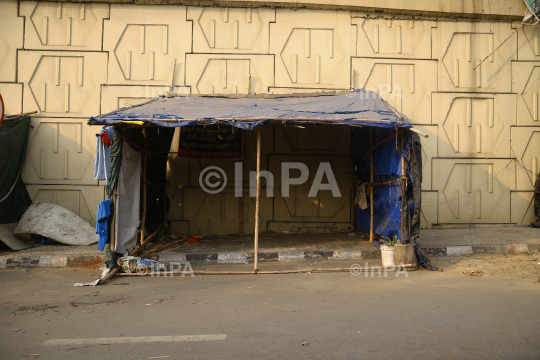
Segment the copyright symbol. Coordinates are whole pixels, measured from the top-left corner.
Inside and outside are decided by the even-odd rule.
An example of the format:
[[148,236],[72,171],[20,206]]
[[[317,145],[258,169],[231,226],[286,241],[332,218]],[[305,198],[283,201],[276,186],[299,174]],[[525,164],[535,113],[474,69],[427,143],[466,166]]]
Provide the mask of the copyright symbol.
[[354,97],[356,94],[356,89],[353,87],[351,87],[345,90],[345,92],[346,96],[349,97]]
[[139,97],[142,96],[143,92],[142,88],[139,86],[133,86],[131,90],[131,95],[135,97]]
[[358,264],[354,264],[350,267],[350,271],[353,276],[357,276],[360,275],[361,271],[362,271],[362,267]]
[[[203,190],[210,194],[215,194],[219,192],[225,188],[227,181],[227,177],[224,171],[220,168],[216,166],[209,166],[203,170],[200,174],[199,179],[199,184]],[[217,179],[217,181],[212,181],[213,178]]]

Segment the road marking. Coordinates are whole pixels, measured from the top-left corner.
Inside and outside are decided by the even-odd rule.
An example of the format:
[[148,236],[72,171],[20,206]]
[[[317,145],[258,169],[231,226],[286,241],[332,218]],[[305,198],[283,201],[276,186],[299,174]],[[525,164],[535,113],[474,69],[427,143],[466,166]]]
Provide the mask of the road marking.
[[225,340],[227,336],[226,334],[214,334],[212,335],[195,335],[173,336],[154,336],[132,337],[122,337],[100,338],[61,339],[53,339],[45,341],[42,345],[93,345],[108,344],[131,343],[145,343],[168,342],[197,341],[206,341]]

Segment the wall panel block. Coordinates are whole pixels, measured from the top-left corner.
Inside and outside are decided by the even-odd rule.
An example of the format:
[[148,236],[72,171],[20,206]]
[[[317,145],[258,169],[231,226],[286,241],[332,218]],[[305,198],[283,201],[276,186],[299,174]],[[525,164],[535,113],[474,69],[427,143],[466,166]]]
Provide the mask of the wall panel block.
[[189,158],[179,157],[174,154],[169,154],[169,161],[167,164],[167,180],[169,183],[167,187],[167,195],[170,201],[170,207],[167,218],[171,220],[183,220],[183,189],[189,185]]
[[517,39],[514,35],[480,66],[475,71],[474,68],[503,41],[512,33],[511,23],[469,22],[439,22],[437,30],[439,37],[439,58],[441,62],[439,69],[439,90],[457,92],[511,92],[511,61],[517,59]]
[[510,223],[510,191],[515,189],[515,167],[513,162],[507,159],[465,159],[461,160],[451,159],[433,159],[433,190],[439,190],[438,223]]
[[534,205],[533,192],[511,192],[511,222],[520,225],[528,225],[532,223],[535,219],[534,210]]
[[540,95],[540,62],[512,62],[512,92],[517,93],[517,125],[524,126],[540,126],[540,111],[539,107]]
[[[310,222],[351,223],[351,207],[350,203],[353,191],[351,177],[354,171],[349,157],[338,156],[272,155],[269,161],[269,170],[274,176],[275,191],[273,220],[289,222]],[[300,162],[306,165],[309,171],[308,179],[304,184],[289,186],[289,196],[282,196],[284,190],[281,187],[281,171],[283,162]],[[330,163],[341,197],[333,197],[331,190],[319,190],[316,197],[309,198],[308,195],[321,162],[326,162]],[[297,178],[301,173],[297,170],[291,170],[291,178]]]
[[0,1],[0,81],[9,82],[16,82],[17,66],[17,50],[23,48],[24,26],[24,19],[18,16],[18,1]]
[[187,7],[187,19],[193,21],[193,52],[198,53],[236,53],[269,54],[269,37],[270,23],[275,21],[275,10],[264,8],[239,8]]
[[519,164],[515,164],[517,173],[517,190],[534,190],[534,186],[537,174],[540,172],[540,127],[513,127],[511,133],[511,144],[513,152],[513,156],[515,156]]
[[421,226],[430,229],[432,226],[432,224],[437,224],[438,222],[437,213],[439,194],[437,191],[422,191],[422,197],[421,220]]
[[191,90],[193,94],[229,94],[266,93],[269,86],[274,86],[274,76],[273,69],[274,57],[269,55],[258,55],[188,54],[186,57],[186,85],[191,86]]
[[48,50],[91,50],[100,51],[102,47],[102,39],[103,19],[109,17],[109,5],[102,3],[82,3],[50,2],[20,1],[20,15],[25,17],[26,24],[25,29],[25,49]]
[[96,135],[102,127],[86,125],[86,119],[65,119],[32,117],[29,143],[27,151],[27,157],[22,170],[22,178],[26,184],[43,184],[98,185],[97,181],[93,180],[95,156]]
[[78,215],[94,226],[96,221],[97,211],[99,202],[105,199],[105,190],[103,186],[77,186],[55,185],[26,185],[27,189],[30,196],[33,201],[47,202],[61,206]]
[[[160,96],[160,95],[168,93],[171,88],[168,86],[139,86],[135,85],[131,86],[116,86],[102,85],[101,92],[101,113],[107,113],[123,107],[127,107],[139,104]],[[173,93],[180,96],[189,94],[191,88],[183,86],[173,87]]]
[[355,88],[366,88],[377,92],[396,109],[406,115],[413,124],[431,124],[431,96],[437,89],[437,61],[411,60],[377,59],[362,58],[352,58],[351,86]]
[[23,85],[21,84],[0,83],[0,94],[2,95],[5,108],[5,112],[7,115],[20,114],[22,111],[22,93]]
[[533,60],[540,61],[540,26],[524,26],[517,32],[518,44],[518,57],[520,61],[529,60]]
[[[209,194],[199,188],[184,188],[184,195],[185,203],[190,205],[184,207],[184,220],[190,220],[190,232],[193,234],[198,233],[204,235],[214,235],[235,234],[239,233],[239,202],[234,193],[234,189],[225,189],[221,192],[217,194]],[[244,234],[254,233],[254,198],[250,198],[246,195],[243,202],[244,226]],[[272,199],[265,196],[265,191],[261,192],[260,217],[260,231],[266,231],[267,227],[267,222],[272,219],[271,208]]]
[[119,5],[112,4],[111,9],[110,20],[104,21],[104,50],[109,52],[109,84],[140,84],[166,85],[170,84],[174,73],[174,85],[184,84],[185,67],[184,62],[186,52],[191,52],[192,46],[192,23],[186,20],[186,6],[169,6],[157,5],[153,6]]
[[276,74],[276,86],[285,87],[344,88],[349,87],[350,57],[356,53],[356,49],[352,48],[352,31],[349,14],[345,12],[317,11],[278,9],[276,13],[276,23],[270,25],[270,46],[271,52],[276,58],[275,70]]
[[433,95],[433,122],[439,123],[440,130],[439,132],[438,155],[442,157],[475,157],[486,158],[490,157],[507,158],[511,157],[510,148],[510,126],[516,125],[516,95],[510,94],[493,94],[489,95],[464,93],[438,93]]
[[414,128],[419,130],[429,135],[428,139],[421,136],[420,137],[422,148],[422,190],[432,190],[432,159],[436,158],[438,153],[437,145],[438,141],[438,126],[429,126],[415,125]]
[[40,113],[36,116],[51,117],[88,117],[98,115],[100,110],[100,84],[106,83],[107,75],[107,54],[94,52],[39,51],[19,51],[18,80],[24,84],[24,93],[23,108],[25,112],[36,110]]
[[414,59],[431,59],[432,53],[431,39],[432,33],[432,28],[436,28],[437,24],[435,21],[431,21],[408,19],[393,19],[371,18],[368,15],[360,18],[353,17],[350,22],[357,25],[357,57],[364,57],[403,58]]

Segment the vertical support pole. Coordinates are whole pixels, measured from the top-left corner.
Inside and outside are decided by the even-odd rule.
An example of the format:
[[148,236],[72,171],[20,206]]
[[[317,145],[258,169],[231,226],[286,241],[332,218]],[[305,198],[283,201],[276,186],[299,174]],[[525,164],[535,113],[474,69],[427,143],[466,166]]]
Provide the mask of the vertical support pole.
[[255,219],[255,224],[254,247],[254,272],[259,272],[258,265],[258,251],[259,229],[259,217],[260,195],[260,163],[261,141],[261,124],[257,128],[257,158],[256,187],[257,185],[256,192],[256,196]]
[[[401,244],[405,244],[406,239],[405,220],[405,203],[406,199],[405,188],[405,181],[407,172],[405,157],[403,156],[401,157],[402,169],[402,181],[401,188],[402,192],[401,197],[402,198],[401,205]],[[404,134],[402,130],[401,145],[401,151],[404,151]]]
[[[164,230],[167,226],[167,206],[166,208],[167,202],[167,191],[168,183],[167,180],[164,189],[164,226],[163,224]],[[166,167],[165,174],[165,179],[167,179],[167,170],[169,169],[169,165],[170,157],[171,156],[167,155]]]
[[109,238],[110,246],[110,250],[114,252],[116,249],[116,236],[115,238],[116,228],[117,216],[116,212],[117,212],[116,208],[117,196],[117,186],[115,186],[112,192],[111,198],[113,206],[113,216],[110,225]]
[[242,130],[238,130],[238,131],[242,131],[242,166],[241,179],[235,179],[235,181],[240,181],[241,196],[239,198],[239,235],[243,237],[243,208],[244,186],[244,175],[245,161],[246,153],[245,134]]
[[147,145],[147,138],[145,129],[143,128],[142,130],[144,138],[145,144],[144,162],[143,167],[143,211],[141,229],[141,236],[140,241],[142,245],[144,242],[144,235],[145,225],[147,198],[147,183],[146,185],[147,180],[146,178],[147,158],[148,156],[146,151],[148,146]]
[[370,190],[370,243],[373,243],[374,239],[374,202],[373,193],[374,173],[373,151],[373,147],[372,128],[370,126],[370,161],[371,167]]

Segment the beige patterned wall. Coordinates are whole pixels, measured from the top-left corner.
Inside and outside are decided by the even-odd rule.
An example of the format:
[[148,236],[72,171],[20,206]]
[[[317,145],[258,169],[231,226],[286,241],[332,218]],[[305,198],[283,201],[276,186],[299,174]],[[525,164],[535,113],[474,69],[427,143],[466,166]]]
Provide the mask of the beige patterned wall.
[[[423,139],[423,224],[474,224],[528,223],[533,217],[532,198],[534,174],[539,172],[540,142],[540,30],[538,26],[522,28],[477,70],[472,69],[520,25],[503,21],[414,18],[403,15],[385,18],[368,13],[337,11],[254,8],[208,8],[167,5],[144,6],[95,3],[63,3],[3,0],[0,4],[0,90],[10,114],[38,110],[33,118],[29,149],[22,175],[32,198],[62,205],[94,223],[98,202],[104,198],[104,185],[93,178],[96,127],[86,126],[86,120],[91,116],[139,102],[168,90],[172,78],[177,93],[280,93],[361,87],[390,90],[384,96],[391,104],[408,116],[416,127],[430,135],[430,139]],[[187,181],[181,169],[185,162],[171,154],[169,195],[176,200],[171,214],[179,229],[187,225],[182,208],[183,197],[201,197],[195,189],[185,194],[177,189]],[[501,3],[501,11],[510,14],[510,7]]]

